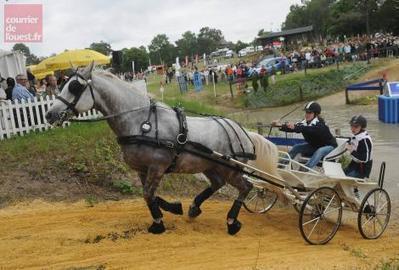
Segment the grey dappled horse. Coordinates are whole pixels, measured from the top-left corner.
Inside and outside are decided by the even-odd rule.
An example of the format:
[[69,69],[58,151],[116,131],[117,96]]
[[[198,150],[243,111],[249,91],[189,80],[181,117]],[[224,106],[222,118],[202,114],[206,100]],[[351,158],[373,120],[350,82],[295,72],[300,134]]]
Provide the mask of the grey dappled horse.
[[[157,137],[169,141],[175,142],[180,129],[179,121],[174,110],[162,103],[156,103],[157,115],[151,114],[151,103],[149,97],[110,73],[98,70],[93,72],[94,63],[73,75],[63,87],[60,94],[54,102],[45,117],[50,124],[60,125],[74,115],[87,111],[94,108],[101,112],[107,119],[109,125],[118,138],[143,134],[143,122],[149,121],[152,127],[147,125],[146,137],[151,138]],[[125,162],[133,169],[137,171],[143,186],[143,195],[153,218],[153,224],[147,229],[152,233],[161,233],[165,231],[161,209],[176,214],[184,214],[180,202],[170,203],[155,195],[156,191],[164,174],[169,172],[194,174],[203,172],[210,181],[211,186],[207,188],[197,195],[189,209],[189,216],[193,218],[198,216],[201,212],[200,205],[227,182],[238,190],[239,194],[227,215],[228,232],[233,235],[240,230],[241,224],[237,219],[242,203],[253,186],[243,177],[243,173],[219,163],[184,151],[178,153],[177,149],[143,143],[121,144],[121,148]],[[198,143],[208,148],[226,155],[231,155],[231,149],[243,149],[247,152],[253,153],[255,145],[257,159],[251,163],[259,168],[275,174],[277,158],[277,148],[261,136],[252,132],[248,132],[248,137],[235,121],[227,120],[223,123],[233,128],[225,127],[210,117],[187,117],[187,125],[188,129],[187,140]],[[187,144],[185,147],[192,149],[191,145]],[[245,158],[238,159],[247,162]]]

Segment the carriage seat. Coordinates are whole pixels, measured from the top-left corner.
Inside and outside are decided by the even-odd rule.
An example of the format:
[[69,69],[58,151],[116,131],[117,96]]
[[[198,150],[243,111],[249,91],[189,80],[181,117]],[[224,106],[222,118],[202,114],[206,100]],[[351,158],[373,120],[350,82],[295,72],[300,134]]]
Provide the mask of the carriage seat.
[[342,168],[341,163],[340,163],[329,161],[324,160],[322,164],[322,167],[324,171],[324,174],[328,176],[338,178],[342,178],[346,177],[346,176]]

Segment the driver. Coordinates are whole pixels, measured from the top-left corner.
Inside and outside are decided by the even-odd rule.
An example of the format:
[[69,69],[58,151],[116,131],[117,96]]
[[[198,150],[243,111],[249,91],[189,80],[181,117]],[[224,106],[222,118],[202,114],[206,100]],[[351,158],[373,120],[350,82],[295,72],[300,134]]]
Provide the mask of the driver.
[[295,159],[298,154],[311,157],[305,165],[309,168],[315,167],[321,159],[331,152],[337,145],[336,139],[331,133],[328,126],[326,125],[324,120],[320,117],[321,107],[317,102],[312,101],[307,103],[304,109],[305,113],[305,119],[298,123],[286,123],[281,125],[278,121],[273,121],[271,126],[280,126],[280,131],[302,133],[303,136],[306,142],[304,143],[294,145],[289,152],[291,159]]

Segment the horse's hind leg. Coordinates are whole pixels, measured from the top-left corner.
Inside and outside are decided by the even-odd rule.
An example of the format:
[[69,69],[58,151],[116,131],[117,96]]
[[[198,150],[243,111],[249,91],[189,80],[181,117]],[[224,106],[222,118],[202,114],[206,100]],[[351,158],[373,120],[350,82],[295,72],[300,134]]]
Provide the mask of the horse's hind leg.
[[230,179],[227,182],[238,190],[239,194],[237,198],[234,202],[230,210],[227,215],[227,227],[229,235],[235,235],[241,228],[241,223],[237,220],[243,202],[252,188],[252,184],[247,181],[243,177],[241,173],[235,173],[226,179]]
[[188,213],[189,217],[194,218],[200,215],[202,211],[201,210],[200,208],[201,204],[211,196],[226,183],[224,181],[217,173],[213,171],[206,171],[204,173],[210,181],[211,182],[211,186],[205,189],[199,194],[196,196],[194,200],[189,209]]

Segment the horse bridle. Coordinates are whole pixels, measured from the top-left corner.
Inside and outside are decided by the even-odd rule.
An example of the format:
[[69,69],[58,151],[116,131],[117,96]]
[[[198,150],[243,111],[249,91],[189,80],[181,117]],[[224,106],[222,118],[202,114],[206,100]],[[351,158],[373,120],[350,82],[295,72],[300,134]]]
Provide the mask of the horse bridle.
[[[76,108],[76,106],[85,90],[89,87],[90,91],[93,101],[93,108],[95,103],[95,99],[93,89],[91,84],[91,80],[86,80],[81,74],[77,73],[76,73],[72,75],[68,81],[73,80],[69,83],[68,88],[69,92],[74,96],[74,100],[71,102],[67,101],[67,100],[60,96],[55,97],[67,106],[66,112],[68,110],[72,111],[76,116],[80,115]],[[82,79],[85,83],[85,85],[81,84],[78,78]],[[71,79],[75,77],[76,79],[74,80]]]

